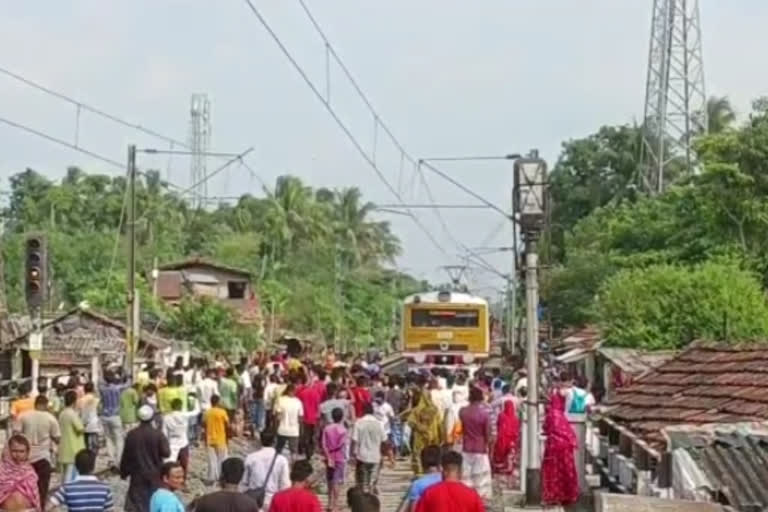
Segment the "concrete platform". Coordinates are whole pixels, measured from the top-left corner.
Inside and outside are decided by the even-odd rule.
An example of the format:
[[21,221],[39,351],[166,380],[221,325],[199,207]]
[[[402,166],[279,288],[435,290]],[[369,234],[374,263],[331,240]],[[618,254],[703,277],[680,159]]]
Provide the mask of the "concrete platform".
[[711,503],[649,497],[632,495],[615,494],[600,492],[595,493],[595,512],[725,512],[728,508],[718,504]]

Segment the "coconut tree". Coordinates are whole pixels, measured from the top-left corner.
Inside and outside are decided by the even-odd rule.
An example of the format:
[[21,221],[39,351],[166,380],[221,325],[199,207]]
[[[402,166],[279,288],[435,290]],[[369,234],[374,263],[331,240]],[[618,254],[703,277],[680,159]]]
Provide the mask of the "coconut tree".
[[713,96],[708,99],[706,109],[707,107],[708,133],[719,133],[731,127],[737,117],[729,99],[725,96],[718,97]]

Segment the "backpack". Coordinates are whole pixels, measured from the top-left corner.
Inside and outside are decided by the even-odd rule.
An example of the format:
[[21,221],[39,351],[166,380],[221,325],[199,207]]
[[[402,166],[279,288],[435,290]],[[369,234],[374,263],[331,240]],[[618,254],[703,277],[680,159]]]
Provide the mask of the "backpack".
[[580,390],[574,390],[571,401],[569,409],[567,412],[573,414],[583,414],[586,412],[587,398],[587,392]]

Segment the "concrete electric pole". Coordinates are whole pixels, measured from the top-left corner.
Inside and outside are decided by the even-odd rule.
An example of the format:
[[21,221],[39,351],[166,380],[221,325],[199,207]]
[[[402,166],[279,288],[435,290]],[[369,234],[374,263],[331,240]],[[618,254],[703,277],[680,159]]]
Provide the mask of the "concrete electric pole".
[[544,223],[546,208],[546,186],[547,174],[546,163],[538,157],[538,152],[532,151],[530,157],[515,160],[514,193],[514,208],[518,217],[525,248],[526,331],[527,345],[527,385],[526,465],[525,484],[526,502],[528,506],[537,506],[541,504],[541,468],[539,410],[539,351],[538,328],[538,265],[537,242]]
[[135,193],[136,171],[136,146],[131,144],[128,148],[128,179],[129,195],[127,203],[127,222],[128,254],[127,293],[128,298],[126,340],[126,356],[125,365],[126,373],[129,377],[133,378],[135,353],[137,342],[137,335],[139,327],[139,305],[135,279],[136,265],[135,229],[136,199]]

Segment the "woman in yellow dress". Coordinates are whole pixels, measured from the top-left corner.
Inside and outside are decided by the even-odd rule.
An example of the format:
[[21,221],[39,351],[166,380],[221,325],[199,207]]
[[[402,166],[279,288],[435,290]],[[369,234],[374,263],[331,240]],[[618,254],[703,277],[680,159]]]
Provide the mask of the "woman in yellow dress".
[[437,408],[432,402],[428,393],[421,391],[416,396],[417,403],[410,411],[407,421],[412,431],[411,441],[412,455],[412,467],[415,475],[420,475],[424,472],[421,466],[421,451],[426,447],[432,445],[440,446],[442,442],[442,419]]

